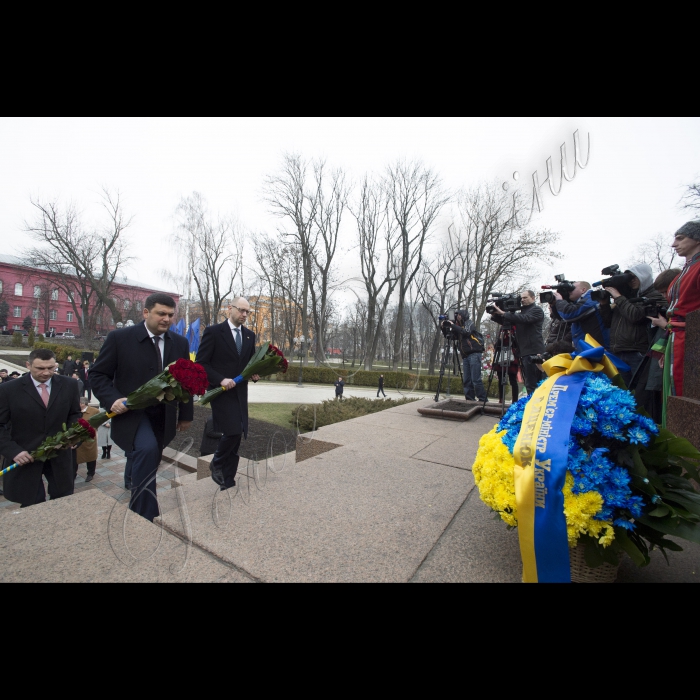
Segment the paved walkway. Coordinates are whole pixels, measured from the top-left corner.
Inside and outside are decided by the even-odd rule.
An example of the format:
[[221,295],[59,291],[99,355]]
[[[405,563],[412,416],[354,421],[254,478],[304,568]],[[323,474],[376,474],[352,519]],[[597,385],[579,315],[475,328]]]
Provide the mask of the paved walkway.
[[[114,501],[123,468],[122,457],[101,465],[103,480],[68,499],[0,516],[0,581],[317,582],[497,582],[520,583],[522,570],[517,532],[509,532],[480,501],[471,470],[480,438],[494,426],[496,419],[484,417],[465,424],[419,417],[417,407],[433,405],[430,399],[323,429],[305,439],[326,443],[332,450],[296,465],[293,455],[258,464],[243,461],[238,490],[221,493],[209,478],[198,482],[196,473],[180,478],[178,488],[160,487],[159,500],[163,517],[154,525],[130,516],[122,504]],[[700,571],[700,547],[684,543],[686,553],[673,555],[670,569],[657,553],[648,569],[637,570],[628,559],[621,568],[620,582],[697,582]]]
[[[295,384],[280,382],[261,382],[249,387],[249,402],[255,404],[275,403],[284,404],[313,404],[335,399],[335,387],[330,385],[305,384],[301,389]],[[377,399],[377,389],[354,387],[345,387],[345,398],[355,397]],[[388,398],[398,400],[404,397],[411,398],[424,398],[430,396],[425,392],[400,392],[387,387],[385,391]]]
[[[111,460],[98,461],[96,476],[91,484],[86,482],[87,469],[85,465],[80,466],[75,488],[75,495],[93,490],[97,490],[116,500],[128,502],[128,496],[124,488],[124,475],[126,463],[126,459],[123,452],[114,445]],[[164,463],[159,470],[157,480],[157,490],[159,495],[171,489],[173,480],[176,476],[175,469],[171,466]],[[0,513],[6,510],[11,511],[20,510],[18,505],[7,501],[4,497],[0,497]]]

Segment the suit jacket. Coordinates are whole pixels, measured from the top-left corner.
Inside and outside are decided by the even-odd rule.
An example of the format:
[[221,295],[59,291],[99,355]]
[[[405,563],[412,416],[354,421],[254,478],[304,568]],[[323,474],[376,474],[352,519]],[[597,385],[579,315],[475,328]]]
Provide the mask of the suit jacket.
[[80,366],[77,371],[79,379],[83,384],[84,390],[91,389],[92,385],[91,383],[92,379],[92,367],[88,368],[87,377],[84,366]]
[[[241,375],[255,353],[256,335],[246,327],[241,328],[243,339],[242,353],[238,353],[231,328],[228,321],[223,324],[207,328],[202,339],[197,361],[207,372],[211,388],[218,388],[225,379],[234,379]],[[234,390],[226,392],[211,404],[213,413],[215,431],[222,433],[227,436],[248,435],[249,424],[248,409],[248,382],[242,382]]]
[[63,375],[65,376],[72,377],[72,374],[77,371],[79,366],[77,362],[73,361],[66,360],[63,366]]
[[[90,373],[90,383],[95,394],[104,409],[110,409],[118,399],[128,396],[158,375],[158,360],[155,347],[143,322],[135,326],[115,331],[109,334]],[[131,411],[112,420],[112,437],[114,442],[127,453],[133,450],[137,430],[145,411]],[[186,404],[169,404],[164,407],[165,416],[162,435],[156,436],[166,446],[176,437],[177,421],[192,421],[194,416],[193,401]],[[165,341],[164,362],[165,367],[179,359],[190,359],[188,341],[184,337],[168,331],[164,336]]]
[[[50,403],[46,408],[30,376],[26,375],[20,379],[0,386],[0,452],[6,459],[8,465],[13,463],[15,457],[23,451],[32,452],[46,439],[63,431],[63,425],[70,427],[82,417],[77,383],[69,378],[56,375],[52,378]],[[8,500],[15,503],[28,503],[34,500],[42,477],[43,463],[34,463],[17,469],[4,477],[4,491]],[[66,450],[51,460],[59,491],[69,491],[73,481],[72,453]]]

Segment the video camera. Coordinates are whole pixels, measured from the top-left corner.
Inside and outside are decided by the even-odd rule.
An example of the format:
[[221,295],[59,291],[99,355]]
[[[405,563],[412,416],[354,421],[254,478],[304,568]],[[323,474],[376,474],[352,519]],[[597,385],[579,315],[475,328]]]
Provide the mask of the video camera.
[[551,290],[540,295],[540,303],[545,304],[553,304],[557,301],[554,295],[555,291],[559,293],[566,302],[570,301],[570,296],[573,291],[575,291],[575,282],[568,281],[565,274],[555,276],[558,285],[554,286],[547,285],[542,287],[543,290]]
[[646,317],[656,319],[661,317],[668,318],[669,305],[664,306],[655,301],[649,299],[645,297],[641,297],[639,298],[631,299],[629,303],[636,304],[644,304],[644,313]]
[[496,293],[492,293],[492,299],[489,300],[489,304],[486,309],[486,312],[492,315],[495,313],[497,308],[506,313],[513,313],[522,310],[522,298],[520,293],[504,294]]
[[452,310],[444,313],[439,316],[440,327],[445,339],[453,341],[457,339],[457,335],[451,330],[452,324],[456,324],[456,311]]
[[604,269],[601,274],[609,276],[609,279],[605,279],[592,285],[595,288],[600,288],[593,292],[592,296],[593,300],[602,303],[611,300],[610,294],[605,291],[605,288],[613,288],[618,290],[624,297],[630,298],[634,296],[634,290],[630,287],[635,278],[631,273],[623,274],[619,274],[621,269],[619,265],[613,265]]

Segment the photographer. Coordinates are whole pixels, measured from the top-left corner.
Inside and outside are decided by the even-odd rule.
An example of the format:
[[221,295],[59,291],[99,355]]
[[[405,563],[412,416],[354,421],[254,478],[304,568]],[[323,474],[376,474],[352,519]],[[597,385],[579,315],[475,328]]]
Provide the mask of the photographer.
[[639,264],[626,271],[624,275],[631,275],[628,294],[624,295],[620,290],[608,286],[606,290],[614,300],[614,306],[605,308],[605,312],[611,316],[611,344],[610,351],[630,367],[632,371],[622,373],[622,378],[629,387],[634,376],[642,364],[650,344],[650,323],[647,317],[644,303],[635,303],[635,300],[647,299],[651,303],[663,304],[665,300],[661,293],[654,288],[653,270],[648,264]]
[[[637,404],[645,409],[657,424],[662,424],[663,418],[663,400],[664,378],[660,360],[664,356],[657,351],[657,347],[667,336],[668,319],[660,311],[658,318],[650,318],[652,325],[649,342],[653,347],[649,355],[650,360],[645,371],[640,375],[636,391]],[[667,299],[670,287],[683,271],[679,269],[672,269],[662,273],[656,280],[654,287],[664,299]]]
[[599,345],[603,346],[606,350],[610,350],[610,338],[609,327],[606,323],[600,311],[601,305],[592,299],[592,286],[589,282],[579,281],[574,285],[574,289],[570,294],[568,303],[559,292],[553,292],[556,300],[556,314],[560,320],[571,324],[572,336],[574,346],[578,352],[580,342],[585,341],[586,335],[591,335]]
[[483,373],[482,362],[485,349],[483,336],[477,330],[475,325],[470,319],[468,311],[456,311],[455,322],[445,321],[442,326],[443,334],[453,334],[454,338],[459,338],[463,360],[464,388],[466,401],[478,401],[482,403],[489,402],[483,380]]
[[574,352],[573,337],[571,324],[564,322],[558,315],[555,304],[550,304],[550,309],[551,323],[546,343],[545,352],[549,355],[555,355]]
[[545,351],[543,332],[545,317],[544,311],[536,303],[536,297],[534,292],[529,291],[522,294],[523,311],[515,313],[507,313],[496,306],[493,310],[492,320],[501,325],[509,324],[515,327],[526,387],[529,395],[533,394],[544,377],[542,372],[533,359],[542,355]]

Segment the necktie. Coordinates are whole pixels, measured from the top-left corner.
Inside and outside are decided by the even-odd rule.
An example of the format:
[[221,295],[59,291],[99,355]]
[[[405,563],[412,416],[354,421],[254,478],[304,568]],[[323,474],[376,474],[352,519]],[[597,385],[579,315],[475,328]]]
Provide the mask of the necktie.
[[239,356],[242,352],[243,343],[242,342],[241,332],[240,329],[235,329],[236,341],[235,339],[237,349],[239,354]]
[[158,366],[158,372],[161,373],[163,372],[163,358],[161,353],[160,344],[162,338],[158,336],[154,336],[153,338],[157,356]]
[[41,397],[44,403],[47,409],[49,404],[50,399],[50,395],[46,384],[40,384],[39,387],[41,391]]

